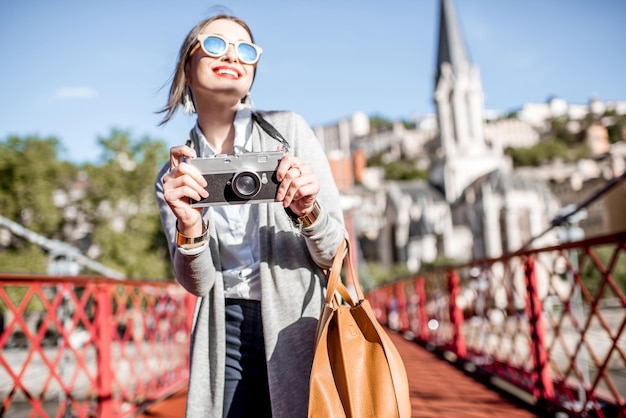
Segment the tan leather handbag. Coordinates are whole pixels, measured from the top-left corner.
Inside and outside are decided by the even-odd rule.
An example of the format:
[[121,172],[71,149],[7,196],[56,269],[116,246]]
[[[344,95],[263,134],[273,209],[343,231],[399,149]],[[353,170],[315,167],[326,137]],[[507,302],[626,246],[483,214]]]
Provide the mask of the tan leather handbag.
[[[348,243],[344,240],[338,250],[328,276],[327,295],[317,328],[315,352],[310,381],[310,393],[308,417],[313,418],[382,418],[393,417],[410,418],[411,408],[408,381],[403,362],[397,350],[382,327],[378,322],[368,301],[364,299],[363,293],[354,272]],[[355,301],[346,287],[339,278],[344,260],[346,264],[346,273],[352,277],[357,300]]]

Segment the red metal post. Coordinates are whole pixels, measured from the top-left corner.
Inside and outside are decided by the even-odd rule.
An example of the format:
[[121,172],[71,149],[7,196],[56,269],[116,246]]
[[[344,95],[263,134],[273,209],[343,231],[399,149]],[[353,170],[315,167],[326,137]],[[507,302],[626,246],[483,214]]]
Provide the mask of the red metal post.
[[368,299],[369,300],[375,315],[378,320],[380,321],[379,303],[378,302],[379,299],[377,290],[370,290],[366,295],[366,299]]
[[467,353],[466,345],[462,331],[463,319],[463,313],[457,304],[457,299],[460,293],[459,277],[455,270],[449,270],[448,275],[449,297],[450,297],[449,304],[450,320],[452,323],[454,332],[453,339],[453,348],[456,355],[460,358],[465,358]]
[[388,316],[390,296],[390,288],[389,284],[384,286],[377,289],[378,297],[378,301],[379,299],[378,305],[380,308],[380,318],[378,318],[381,323],[389,327],[389,320]]
[[195,310],[195,305],[197,301],[197,297],[192,294],[187,292],[185,296],[186,316],[186,321],[187,331],[191,334],[192,329],[193,325]]
[[425,281],[423,277],[418,277],[416,281],[416,293],[418,297],[418,304],[417,311],[418,309],[419,327],[419,339],[422,341],[427,341],[428,337],[428,317],[426,311],[426,304]]
[[543,404],[547,400],[554,398],[554,388],[547,362],[548,354],[546,350],[545,330],[541,313],[542,311],[542,302],[539,297],[534,259],[529,255],[525,263],[525,274],[527,282],[527,292],[528,298],[527,309],[529,320],[530,331],[532,340],[531,342],[533,359],[535,364],[535,379],[534,396],[538,399],[539,405]]
[[407,308],[407,300],[405,292],[404,283],[400,281],[395,284],[395,290],[397,301],[399,331],[406,331],[409,327],[408,315]]
[[97,287],[95,296],[96,302],[95,323],[97,324],[96,329],[96,337],[97,365],[98,369],[97,380],[98,406],[98,417],[103,418],[113,417],[114,413],[114,408],[112,394],[112,382],[113,378],[112,371],[112,347],[113,331],[112,318],[113,314],[112,309],[110,285],[101,282]]
[[378,288],[368,293],[367,298],[372,304],[377,320],[382,324],[386,325],[386,307],[384,293],[384,288]]

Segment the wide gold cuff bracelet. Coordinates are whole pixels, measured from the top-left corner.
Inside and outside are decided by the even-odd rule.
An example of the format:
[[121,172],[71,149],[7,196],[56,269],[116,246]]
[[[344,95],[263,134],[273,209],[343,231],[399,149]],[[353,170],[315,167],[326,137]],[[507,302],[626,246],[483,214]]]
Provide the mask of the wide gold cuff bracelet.
[[175,238],[177,246],[184,249],[191,249],[199,247],[206,241],[208,240],[208,224],[203,224],[203,232],[200,236],[196,237],[188,237],[180,233],[176,227]]
[[316,221],[320,214],[321,210],[320,206],[316,200],[310,213],[307,214],[297,218],[297,222],[304,226],[305,227],[307,227],[311,225]]

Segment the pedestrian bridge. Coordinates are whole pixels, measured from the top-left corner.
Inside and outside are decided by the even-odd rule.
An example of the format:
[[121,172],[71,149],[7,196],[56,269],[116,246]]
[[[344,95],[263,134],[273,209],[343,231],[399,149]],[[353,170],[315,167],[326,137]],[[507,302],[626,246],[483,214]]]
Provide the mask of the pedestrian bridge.
[[[366,294],[382,324],[386,325],[406,363],[415,417],[543,416],[622,417],[626,411],[626,296],[626,232],[596,238],[438,269],[398,279]],[[88,416],[109,417],[152,416],[182,416],[188,368],[188,342],[195,299],[175,283],[116,279],[99,276],[57,276],[4,274],[0,276],[0,349],[0,416],[15,417]]]
[[[479,418],[494,418],[498,417],[517,418],[527,418],[537,416],[532,406],[524,403],[510,394],[493,385],[486,379],[477,379],[427,349],[405,339],[394,331],[389,333],[405,363],[409,379],[413,416],[423,418],[460,417]],[[171,396],[156,403],[139,415],[139,418],[180,418],[185,408],[186,389],[184,388]]]

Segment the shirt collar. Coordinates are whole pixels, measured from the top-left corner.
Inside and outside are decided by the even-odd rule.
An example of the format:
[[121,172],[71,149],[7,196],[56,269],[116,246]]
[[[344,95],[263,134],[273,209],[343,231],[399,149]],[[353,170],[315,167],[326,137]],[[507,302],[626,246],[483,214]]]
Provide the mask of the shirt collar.
[[[234,146],[235,153],[252,152],[252,147],[250,139],[252,131],[252,117],[251,119],[252,106],[250,101],[246,101],[245,103],[240,103],[237,110],[234,120],[235,135]],[[216,153],[212,148],[203,134],[197,122],[195,123],[194,129],[199,139],[199,145],[198,156],[206,157],[216,155]]]

